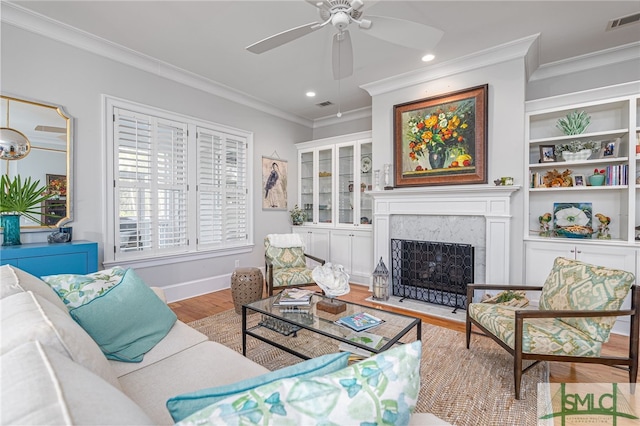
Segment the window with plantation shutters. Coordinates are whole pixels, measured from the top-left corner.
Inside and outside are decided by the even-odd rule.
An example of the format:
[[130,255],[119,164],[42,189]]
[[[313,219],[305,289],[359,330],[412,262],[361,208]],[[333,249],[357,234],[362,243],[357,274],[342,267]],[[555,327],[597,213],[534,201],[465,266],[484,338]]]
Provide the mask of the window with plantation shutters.
[[109,189],[109,203],[115,214],[107,221],[114,248],[113,257],[105,251],[105,261],[122,261],[186,255],[193,253],[213,252],[224,255],[225,250],[243,248],[253,243],[250,237],[250,194],[248,189],[250,133],[229,128],[117,100],[108,100],[107,106],[112,127],[106,132],[112,155],[108,155],[114,187]]
[[204,128],[198,128],[197,133],[198,159],[198,243],[199,247],[214,246],[218,247],[235,246],[246,242],[248,233],[247,224],[247,142],[245,138],[219,132]]

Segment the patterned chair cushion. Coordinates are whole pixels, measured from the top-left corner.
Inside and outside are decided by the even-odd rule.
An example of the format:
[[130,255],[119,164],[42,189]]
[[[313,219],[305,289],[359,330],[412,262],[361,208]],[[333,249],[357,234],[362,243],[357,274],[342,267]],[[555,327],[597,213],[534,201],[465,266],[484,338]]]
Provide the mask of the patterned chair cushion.
[[275,268],[287,268],[306,267],[306,262],[304,252],[302,247],[295,247],[283,248],[271,246],[266,238],[265,241],[265,255],[271,262]]
[[312,270],[305,267],[294,267],[292,268],[274,268],[273,273],[273,286],[274,288],[282,286],[292,286],[304,284],[313,283]]
[[[525,319],[523,323],[523,352],[528,353],[593,357],[599,356],[602,347],[602,343],[593,339],[588,335],[558,319],[552,318],[536,318],[534,319]],[[514,349],[515,339],[515,312],[517,308],[499,305],[483,303],[471,303],[469,307],[469,315],[510,347]]]
[[[574,260],[559,257],[555,260],[553,268],[544,285],[540,299],[540,310],[619,310],[635,278],[633,274],[629,272],[601,267]],[[564,318],[560,320],[579,329],[595,340],[602,342],[608,341],[611,329],[616,321],[616,317],[591,317],[587,318]]]
[[311,378],[285,378],[254,388],[219,401],[197,412],[180,422],[179,426],[229,425],[407,425],[415,408],[420,387],[421,342],[417,341],[401,345],[335,372]]

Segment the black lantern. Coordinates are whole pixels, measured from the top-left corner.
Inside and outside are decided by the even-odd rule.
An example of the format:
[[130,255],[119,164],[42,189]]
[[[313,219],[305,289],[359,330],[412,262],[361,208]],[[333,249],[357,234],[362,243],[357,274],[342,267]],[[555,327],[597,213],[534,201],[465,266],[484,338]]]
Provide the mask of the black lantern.
[[389,272],[383,261],[381,256],[380,260],[373,273],[373,299],[385,301],[389,299]]

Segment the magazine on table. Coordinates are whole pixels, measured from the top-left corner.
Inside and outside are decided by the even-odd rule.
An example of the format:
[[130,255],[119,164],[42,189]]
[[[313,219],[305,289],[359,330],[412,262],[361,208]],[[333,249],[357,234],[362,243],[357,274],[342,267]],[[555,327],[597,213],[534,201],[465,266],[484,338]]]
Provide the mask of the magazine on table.
[[361,312],[343,317],[336,321],[337,324],[343,325],[348,327],[352,329],[357,332],[366,330],[379,325],[385,321],[365,312]]
[[276,299],[274,303],[275,306],[282,306],[305,305],[309,305],[314,291],[295,288],[287,288],[282,291]]
[[[368,346],[377,350],[381,348],[385,343],[382,336],[381,336],[366,332],[350,333],[346,338],[350,341]],[[339,343],[339,349],[342,351],[347,352],[364,357],[369,357],[375,354],[374,353],[353,345],[343,342]]]

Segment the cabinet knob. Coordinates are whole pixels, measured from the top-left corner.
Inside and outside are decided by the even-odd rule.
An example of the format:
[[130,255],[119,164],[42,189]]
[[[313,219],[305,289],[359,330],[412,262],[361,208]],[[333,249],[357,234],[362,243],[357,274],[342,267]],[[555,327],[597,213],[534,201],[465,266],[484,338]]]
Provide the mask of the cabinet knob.
[[577,250],[578,255],[579,254],[583,252],[581,250]]
[[576,250],[572,249],[571,248],[570,253],[575,253],[575,251]]

